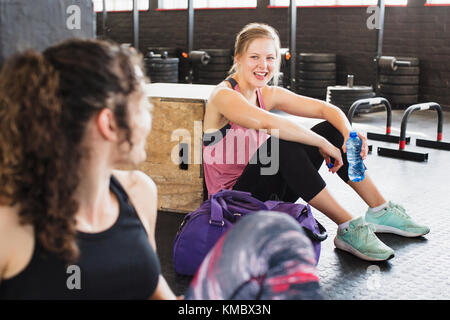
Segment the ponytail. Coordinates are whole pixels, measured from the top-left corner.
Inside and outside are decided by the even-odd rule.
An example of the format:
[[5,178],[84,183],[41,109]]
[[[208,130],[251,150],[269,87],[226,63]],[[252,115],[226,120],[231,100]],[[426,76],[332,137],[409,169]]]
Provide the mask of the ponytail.
[[38,52],[29,50],[6,61],[0,73],[0,197],[8,199],[11,205],[20,204],[19,216],[22,224],[33,224],[35,234],[41,245],[49,251],[59,255],[68,261],[74,261],[78,256],[78,250],[75,241],[76,232],[74,215],[77,210],[76,202],[71,199],[78,181],[68,181],[66,177],[72,162],[65,158],[68,153],[68,146],[61,121],[62,113],[62,105],[58,96],[59,84],[58,71]]

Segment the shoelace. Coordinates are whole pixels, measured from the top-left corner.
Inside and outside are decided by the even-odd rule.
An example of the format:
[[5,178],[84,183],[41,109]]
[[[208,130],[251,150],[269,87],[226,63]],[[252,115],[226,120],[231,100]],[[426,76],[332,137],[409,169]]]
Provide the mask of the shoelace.
[[[357,236],[361,238],[364,236],[365,243],[369,241],[369,236],[373,236],[376,229],[372,224],[362,224],[352,228],[354,229],[356,235],[357,234],[361,236]],[[351,239],[353,243],[353,233],[351,233]]]
[[401,205],[391,202],[393,210],[393,212],[398,214],[398,215],[407,219],[410,219],[410,217],[407,213],[406,215],[406,210]]

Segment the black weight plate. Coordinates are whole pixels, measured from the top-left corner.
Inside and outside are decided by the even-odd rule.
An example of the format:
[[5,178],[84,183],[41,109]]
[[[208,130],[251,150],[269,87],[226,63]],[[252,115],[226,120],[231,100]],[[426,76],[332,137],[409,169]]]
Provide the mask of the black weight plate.
[[177,58],[167,58],[151,57],[153,58],[148,57],[144,59],[145,64],[174,64],[178,65],[179,61],[179,59]]
[[355,101],[361,99],[372,98],[376,96],[375,92],[371,92],[373,93],[369,93],[362,95],[357,96],[353,95],[344,95],[336,97],[337,96],[328,95],[328,98],[333,101]]
[[398,67],[396,71],[390,70],[391,69],[385,70],[384,70],[380,73],[383,75],[412,75],[410,76],[419,75],[420,73],[420,68],[418,67],[405,67],[401,66],[403,67]]
[[408,85],[418,85],[419,83],[419,76],[404,76],[384,75],[380,75],[380,83],[385,84],[396,84],[401,85],[399,84]]
[[326,89],[318,88],[307,88],[299,86],[296,87],[296,88],[298,92],[300,92],[305,95],[321,96],[325,96],[326,94]]
[[165,80],[178,79],[178,75],[172,75],[168,76],[162,75],[150,75],[150,77],[152,80],[157,79],[161,80]]
[[371,86],[355,86],[351,87],[345,86],[330,86],[329,88],[328,86],[328,91],[332,94],[338,95],[341,94],[355,94],[368,93],[373,92],[373,90]]
[[410,57],[396,56],[397,61],[407,61],[411,62],[411,63],[410,67],[414,67],[419,66],[419,58],[415,57]]
[[225,71],[227,72],[231,67],[231,65],[227,64],[209,64],[205,65],[202,65],[198,66],[198,69],[204,71]]
[[381,93],[391,94],[408,95],[414,95],[418,94],[419,86],[415,85],[398,85],[380,84],[380,89]]
[[204,51],[208,53],[211,57],[228,57],[232,55],[232,53],[230,49],[201,49],[198,51]]
[[297,72],[298,79],[321,80],[335,80],[336,78],[336,73],[335,71],[327,72],[328,71],[323,72],[305,71],[301,71]]
[[177,74],[164,75],[158,74],[153,74],[148,75],[151,80],[156,79],[172,79],[179,78],[179,75]]
[[150,71],[148,74],[152,76],[164,76],[168,77],[169,76],[178,76],[178,71],[173,71],[169,72],[165,71],[164,72],[158,71],[152,70],[154,71]]
[[174,70],[178,70],[178,64],[168,64],[150,63],[146,63],[144,67],[148,70],[162,70],[160,71],[167,70],[167,71]]
[[329,100],[331,104],[337,105],[341,105],[350,106],[355,102],[361,99],[353,99],[351,100],[343,100],[345,101],[338,100],[340,101]]
[[329,92],[328,95],[330,98],[335,99],[358,99],[362,98],[373,97],[375,96],[375,92],[371,91],[373,92],[355,93],[343,93]]
[[389,102],[395,104],[413,104],[418,102],[418,95],[384,95]]
[[336,62],[336,54],[318,53],[301,53],[298,55],[300,63],[301,62],[311,62],[328,63],[332,63]]
[[178,73],[178,69],[174,68],[175,69],[167,69],[151,68],[146,68],[146,73],[149,74],[157,74]]
[[336,70],[336,64],[334,63],[308,63],[300,62],[298,65],[299,70],[304,71],[322,71],[331,72]]
[[224,78],[228,76],[228,73],[225,71],[205,71],[199,70],[199,74],[198,72],[199,78],[209,79],[212,78],[219,78],[224,77]]
[[232,61],[231,57],[211,57],[209,62],[208,65],[215,64],[229,64],[231,68],[232,63]]
[[325,88],[328,86],[332,86],[336,85],[336,81],[334,80],[313,80],[299,79],[297,82],[299,86],[303,87],[312,88]]

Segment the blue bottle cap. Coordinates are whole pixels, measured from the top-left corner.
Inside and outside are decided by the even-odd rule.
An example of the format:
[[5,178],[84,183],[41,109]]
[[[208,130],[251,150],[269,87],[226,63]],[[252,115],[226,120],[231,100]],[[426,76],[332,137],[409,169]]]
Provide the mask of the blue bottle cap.
[[334,164],[330,162],[331,163],[327,164],[327,167],[331,169],[333,166],[334,168]]
[[357,132],[355,131],[351,131],[350,134],[350,138],[353,138],[357,137]]

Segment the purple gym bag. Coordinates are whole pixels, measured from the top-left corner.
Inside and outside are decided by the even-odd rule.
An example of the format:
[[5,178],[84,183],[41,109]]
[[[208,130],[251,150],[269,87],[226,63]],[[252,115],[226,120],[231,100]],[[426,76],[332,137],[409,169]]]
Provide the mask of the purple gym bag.
[[210,199],[205,201],[197,210],[186,215],[175,238],[173,249],[173,260],[176,272],[180,274],[189,275],[194,275],[206,255],[219,239],[232,225],[238,221],[240,217],[261,210],[266,210],[283,212],[290,215],[299,222],[306,234],[311,240],[315,253],[317,263],[319,259],[321,247],[321,242],[327,238],[327,233],[325,229],[313,216],[309,205],[298,204],[280,201],[269,201],[263,202],[251,196],[251,193],[232,190],[223,190],[213,195]]

